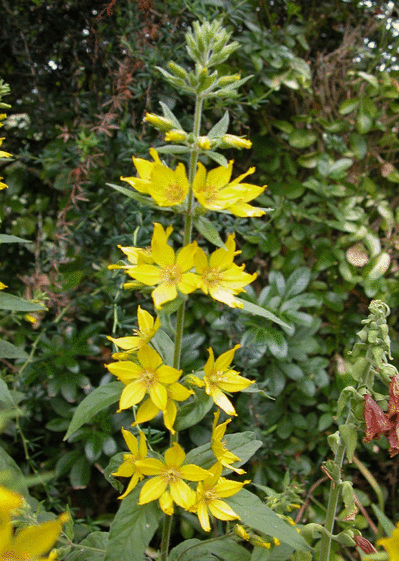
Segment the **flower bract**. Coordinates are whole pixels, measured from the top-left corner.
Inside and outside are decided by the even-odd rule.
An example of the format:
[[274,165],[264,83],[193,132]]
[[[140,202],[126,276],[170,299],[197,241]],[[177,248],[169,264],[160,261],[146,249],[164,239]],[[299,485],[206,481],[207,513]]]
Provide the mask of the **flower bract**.
[[117,498],[121,499],[124,498],[134,489],[138,482],[142,480],[144,476],[140,469],[136,465],[136,461],[145,459],[147,455],[147,447],[144,435],[140,430],[140,443],[138,443],[137,438],[130,432],[122,428],[122,433],[125,441],[131,453],[129,454],[124,454],[124,459],[122,464],[121,464],[116,472],[112,473],[113,476],[127,477],[131,477],[130,483],[123,494]]
[[182,447],[175,442],[165,453],[164,461],[153,458],[148,458],[138,462],[138,466],[145,475],[154,476],[149,480],[145,482],[141,490],[139,500],[140,505],[159,499],[160,505],[163,511],[169,515],[173,513],[173,506],[172,501],[187,510],[193,503],[196,495],[184,480],[195,481],[200,481],[204,479],[209,475],[209,471],[192,464],[183,465],[186,455]]
[[108,364],[107,369],[126,385],[122,392],[119,405],[119,411],[126,409],[141,402],[148,392],[151,400],[158,409],[165,411],[167,404],[167,393],[166,386],[175,383],[181,375],[181,372],[167,365],[164,365],[161,357],[156,351],[147,345],[139,349],[137,353],[137,363],[130,361],[119,361],[115,363]]
[[251,274],[243,272],[245,265],[239,266],[234,263],[234,257],[236,254],[236,246],[234,238],[234,233],[228,236],[226,243],[226,249],[220,248],[214,251],[208,259],[205,253],[201,248],[197,248],[194,258],[195,269],[201,278],[200,288],[205,294],[209,293],[212,298],[224,303],[233,308],[237,307],[241,309],[244,305],[236,300],[235,295],[245,291],[244,287],[254,281],[257,277],[257,273]]

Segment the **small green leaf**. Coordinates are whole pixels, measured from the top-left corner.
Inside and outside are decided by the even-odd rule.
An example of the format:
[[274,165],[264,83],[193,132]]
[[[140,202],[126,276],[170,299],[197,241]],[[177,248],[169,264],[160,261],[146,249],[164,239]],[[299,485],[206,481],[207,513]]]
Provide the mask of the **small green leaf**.
[[263,317],[283,327],[285,331],[289,334],[293,334],[294,330],[294,327],[286,323],[279,318],[274,314],[265,308],[261,307],[257,305],[242,299],[236,298],[237,301],[243,304],[243,308],[239,309],[242,311]]
[[29,358],[29,356],[24,350],[17,347],[11,343],[6,341],[0,340],[0,358],[15,359],[25,359],[25,360]]
[[216,162],[221,166],[226,167],[228,166],[228,162],[226,158],[221,154],[218,153],[211,150],[207,150],[209,151],[206,151],[206,155],[211,159]]
[[181,125],[179,121],[174,114],[169,108],[166,104],[161,101],[160,100],[160,105],[161,105],[164,117],[173,123],[175,129],[183,130],[183,128]]
[[109,537],[104,561],[143,561],[145,551],[157,529],[163,515],[157,500],[143,505],[137,505],[142,486],[141,482],[136,488],[123,499],[110,527]]
[[25,312],[36,311],[44,311],[47,309],[44,305],[39,303],[35,303],[13,295],[3,291],[0,291],[0,309],[4,309],[8,310]]
[[165,364],[173,367],[174,359],[174,343],[164,330],[159,329],[155,334],[151,341],[151,343],[155,349],[162,358]]
[[302,129],[297,129],[290,134],[288,139],[290,146],[300,149],[306,148],[312,145],[317,139],[317,135],[313,132]]
[[347,175],[345,171],[353,165],[353,160],[349,158],[342,158],[330,164],[328,172],[328,177],[335,179],[343,179]]
[[367,134],[372,129],[373,125],[373,119],[369,117],[366,113],[359,111],[357,117],[356,123],[357,129],[360,134]]
[[361,159],[362,159],[366,156],[368,147],[367,144],[365,137],[355,133],[350,134],[350,145],[351,149],[354,153],[356,158]]
[[352,462],[353,456],[355,452],[357,444],[357,430],[356,426],[352,423],[348,424],[340,425],[339,428],[340,435],[346,447],[346,455],[350,463]]
[[0,378],[0,403],[1,401],[4,406],[5,403],[8,407],[13,408],[15,407],[15,403],[11,393],[5,381]]
[[143,204],[155,208],[159,208],[152,201],[150,198],[136,191],[131,188],[130,189],[125,187],[109,183],[105,184],[128,197],[138,201]]
[[208,132],[207,137],[210,139],[221,137],[227,133],[229,122],[229,114],[227,110],[225,113],[218,123],[215,124],[212,129]]
[[0,243],[32,243],[32,241],[30,240],[24,239],[17,236],[4,234],[0,234]]
[[306,267],[298,267],[290,276],[287,281],[285,290],[284,299],[287,300],[291,297],[296,295],[304,291],[307,287],[310,281],[311,277],[311,271]]
[[83,425],[91,420],[93,416],[110,405],[116,403],[120,398],[124,385],[120,382],[111,382],[93,390],[78,406],[75,411],[66,435],[63,440],[66,440]]
[[74,463],[71,469],[69,477],[71,484],[74,489],[81,489],[86,488],[90,481],[91,469],[86,457],[82,456]]
[[360,100],[351,98],[346,100],[340,105],[340,106],[338,110],[341,115],[346,115],[352,112],[358,107]]
[[[108,541],[109,532],[96,531],[91,533],[80,542],[78,546],[69,553],[65,559],[65,561],[87,561],[88,557],[88,551],[90,551],[90,561],[103,561]],[[79,549],[79,545],[83,547]]]
[[213,222],[212,222],[204,216],[199,216],[194,218],[193,223],[198,232],[203,235],[205,239],[206,239],[213,244],[218,247],[222,247],[226,249],[225,245],[222,240],[216,227]]
[[195,425],[201,421],[210,410],[214,403],[211,397],[206,394],[204,390],[197,390],[193,400],[179,408],[174,426],[175,430],[180,431]]

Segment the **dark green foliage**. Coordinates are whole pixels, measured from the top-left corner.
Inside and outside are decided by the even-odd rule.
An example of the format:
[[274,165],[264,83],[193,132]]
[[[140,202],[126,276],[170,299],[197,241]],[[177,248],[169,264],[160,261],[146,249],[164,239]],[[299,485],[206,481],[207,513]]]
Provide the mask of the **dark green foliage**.
[[[13,399],[24,411],[17,424],[12,419],[2,436],[1,445],[25,471],[54,468],[58,478],[47,490],[48,505],[66,503],[70,491],[88,487],[91,500],[73,499],[79,513],[110,514],[117,512],[117,489],[112,489],[103,506],[101,498],[108,485],[102,474],[113,455],[125,447],[119,431],[133,422],[127,411],[116,415],[112,397],[96,409],[95,397],[115,379],[103,368],[113,352],[105,335],[127,336],[135,326],[136,306],[146,307],[146,295],[122,290],[123,273],[106,270],[123,257],[117,245],[149,246],[154,220],[168,224],[156,211],[106,185],[125,185],[118,178],[135,174],[131,156],[147,157],[150,145],[162,145],[162,137],[141,122],[146,111],[160,113],[159,100],[176,113],[183,127],[191,128],[192,109],[187,98],[164,81],[155,67],[166,67],[170,58],[187,68],[183,35],[195,19],[221,17],[241,46],[224,65],[230,73],[253,74],[231,106],[228,132],[250,136],[254,149],[234,155],[236,174],[254,165],[257,171],[247,182],[269,185],[257,204],[273,209],[265,218],[248,220],[212,214],[212,231],[205,219],[197,218],[197,243],[218,245],[235,230],[241,262],[259,277],[243,298],[277,317],[287,328],[266,318],[228,309],[199,293],[190,297],[185,319],[188,335],[183,342],[182,368],[185,374],[203,368],[210,344],[218,355],[241,342],[234,366],[265,391],[233,398],[239,417],[234,423],[254,432],[263,445],[248,470],[255,483],[281,488],[283,469],[305,482],[307,490],[322,475],[318,468],[329,452],[325,436],[332,432],[340,386],[340,367],[366,313],[370,298],[381,298],[391,307],[392,353],[397,359],[399,211],[397,191],[399,182],[397,125],[399,110],[399,74],[392,57],[399,45],[391,24],[398,20],[388,3],[296,0],[228,2],[90,1],[3,0],[0,75],[11,87],[9,120],[0,134],[8,139],[3,148],[16,155],[16,161],[1,160],[1,172],[11,189],[0,192],[1,233],[29,239],[32,243],[2,244],[0,274],[12,293],[39,300],[45,293],[46,313],[38,312],[34,329],[17,310],[2,318],[2,337],[19,348],[19,359],[7,358],[2,375],[12,392],[0,385],[2,403]],[[204,393],[202,402],[190,404],[178,416],[188,443],[202,443],[199,432],[212,429],[202,418],[210,403]],[[89,416],[60,443],[74,414],[88,393],[94,404]],[[367,447],[359,443],[356,451],[377,473],[386,454],[382,438],[382,453],[371,462]],[[205,133],[225,115],[225,107],[205,108]],[[166,323],[154,342],[166,352],[174,326]],[[385,483],[388,495],[392,492],[392,518],[397,518],[396,482]],[[308,516],[318,522],[321,514],[315,506]],[[181,242],[178,224],[170,238]],[[155,438],[163,439],[161,422],[155,430]],[[33,351],[25,367],[22,359]]]

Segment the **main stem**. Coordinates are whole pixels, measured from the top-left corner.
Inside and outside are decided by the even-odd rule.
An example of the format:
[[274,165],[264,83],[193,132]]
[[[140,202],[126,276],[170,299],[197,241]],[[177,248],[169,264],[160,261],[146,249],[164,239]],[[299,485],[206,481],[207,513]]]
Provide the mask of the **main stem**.
[[[183,244],[185,246],[191,243],[192,233],[192,214],[194,199],[193,188],[192,190],[198,159],[198,147],[196,143],[190,155],[189,172],[189,191],[187,201],[187,208],[185,218]],[[183,301],[177,312],[173,367],[178,370],[180,369],[181,355],[181,350],[184,326],[185,302]],[[160,561],[167,561],[173,516],[165,515],[162,535],[161,552]],[[193,135],[196,140],[199,137],[203,103],[203,98],[197,95],[195,105]],[[176,431],[176,434],[170,436],[171,445],[178,440],[178,435]]]
[[[337,482],[332,480],[330,484],[330,490],[324,527],[331,535],[333,531],[339,496],[341,489],[341,485]],[[329,561],[330,557],[331,543],[332,540],[330,536],[323,532],[321,540],[320,555],[319,561]],[[334,459],[334,462],[341,472],[343,462],[345,454],[346,447],[341,437],[340,439]],[[369,388],[370,380],[371,364],[369,363],[368,367],[361,382]],[[349,411],[345,425],[353,421],[353,415],[352,411]],[[365,356],[371,360],[370,351],[369,348]],[[361,385],[359,381],[358,386]]]

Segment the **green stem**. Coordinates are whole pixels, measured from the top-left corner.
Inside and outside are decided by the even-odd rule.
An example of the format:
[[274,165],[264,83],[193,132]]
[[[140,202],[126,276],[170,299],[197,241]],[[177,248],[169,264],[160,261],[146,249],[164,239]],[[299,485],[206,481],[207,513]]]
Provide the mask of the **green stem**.
[[[198,158],[198,146],[197,143],[191,152],[189,167],[189,191],[187,201],[187,208],[185,218],[183,242],[184,246],[191,244],[192,234],[192,212],[194,203],[193,184],[197,166]],[[185,302],[183,301],[177,312],[173,367],[178,370],[180,369],[182,340],[184,328]],[[165,515],[165,519],[163,529],[160,561],[166,561],[168,553],[172,523],[172,516]],[[195,139],[199,138],[202,113],[203,98],[197,94],[195,106],[193,133]],[[178,433],[170,434],[170,443],[178,442]]]
[[[324,527],[331,535],[333,531],[339,497],[341,489],[340,482],[331,480],[330,491],[326,514],[326,518]],[[330,561],[331,538],[325,533],[323,533],[321,540],[320,556],[319,561]],[[341,471],[346,449],[346,447],[341,437],[340,439],[334,459],[334,463],[339,469]],[[372,356],[369,348],[365,356],[370,360],[367,370],[364,374],[361,383],[359,380],[358,387],[361,384],[367,387],[371,384],[371,363]],[[349,411],[345,424],[348,424],[352,422],[354,417],[352,411]]]

